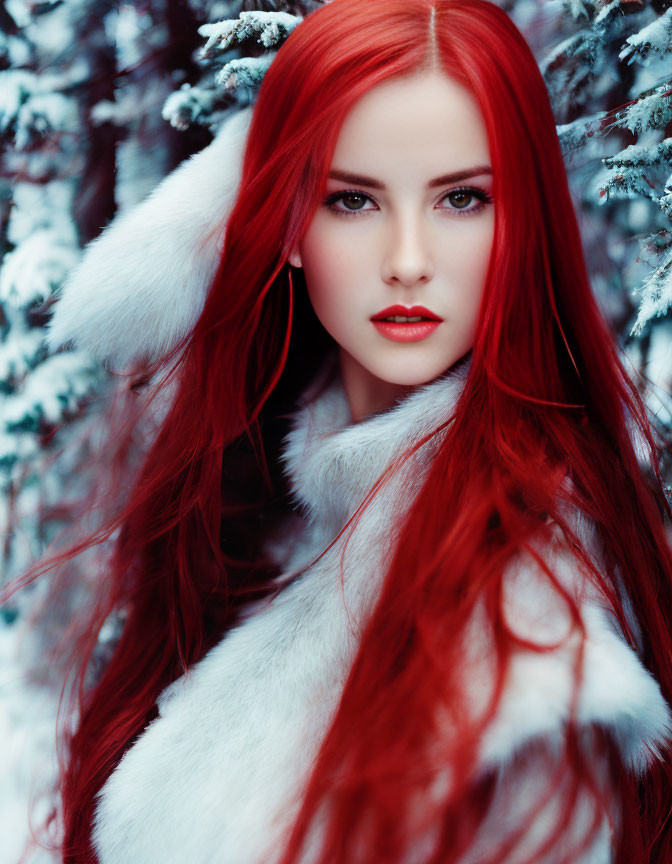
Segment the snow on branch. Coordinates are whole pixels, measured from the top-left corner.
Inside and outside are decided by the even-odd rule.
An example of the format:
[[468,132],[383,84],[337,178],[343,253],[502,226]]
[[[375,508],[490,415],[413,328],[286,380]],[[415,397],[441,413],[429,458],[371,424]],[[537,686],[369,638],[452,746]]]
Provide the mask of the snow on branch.
[[237,58],[224,65],[216,77],[216,83],[221,86],[227,91],[232,91],[240,87],[247,87],[258,88],[276,53],[276,51],[259,57]]
[[600,134],[604,127],[605,120],[608,116],[608,112],[602,111],[587,117],[582,117],[570,123],[558,125],[556,129],[564,157],[574,152],[583,149],[587,143],[588,139]]
[[199,35],[207,37],[207,41],[201,52],[202,58],[209,58],[229,50],[236,44],[244,44],[253,40],[267,48],[279,46],[302,19],[296,16],[284,12],[242,11],[238,19],[229,19],[203,25],[198,28]]
[[48,300],[64,280],[67,273],[75,266],[79,259],[79,252],[64,240],[59,232],[51,229],[37,229],[11,251],[5,255],[0,273],[0,303],[5,302],[10,303],[17,308],[23,308]]
[[666,83],[650,89],[639,95],[634,101],[621,111],[616,113],[611,125],[627,129],[634,134],[640,133],[650,129],[664,129],[672,120],[672,83]]
[[185,130],[193,123],[211,116],[216,103],[216,92],[184,82],[180,89],[170,94],[165,101],[162,111],[162,117],[178,130]]
[[625,44],[618,57],[622,60],[628,58],[628,66],[636,60],[644,66],[648,65],[654,54],[661,56],[668,54],[672,49],[672,6],[665,13],[625,40]]
[[637,317],[631,331],[631,335],[640,335],[645,325],[654,318],[659,318],[666,314],[672,305],[672,247],[665,257],[662,264],[649,275],[640,287],[633,290],[633,294],[639,295],[640,299]]
[[46,76],[42,79],[32,72],[20,69],[0,71],[0,136],[7,141],[18,150],[26,150],[40,144],[45,138],[53,136],[53,131],[72,131],[76,129],[77,118],[72,100],[57,91],[51,90],[53,81]]
[[661,199],[655,190],[656,185],[649,175],[665,163],[672,164],[672,138],[668,138],[649,147],[638,144],[631,145],[618,153],[602,160],[606,168],[617,171],[600,189],[600,197],[606,201],[612,198],[635,198],[641,195],[657,202]]

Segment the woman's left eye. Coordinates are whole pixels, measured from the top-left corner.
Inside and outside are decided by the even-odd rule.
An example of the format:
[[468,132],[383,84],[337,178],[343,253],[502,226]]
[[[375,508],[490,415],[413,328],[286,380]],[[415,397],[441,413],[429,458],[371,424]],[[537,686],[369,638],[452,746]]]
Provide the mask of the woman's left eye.
[[[460,188],[452,190],[442,197],[441,201],[450,200],[455,206],[440,209],[446,209],[458,216],[476,213],[492,202],[492,198],[483,190],[475,187],[460,187]],[[334,206],[338,202],[349,202],[356,205],[368,201],[375,203],[369,195],[357,190],[350,190],[343,192],[333,193],[327,197],[323,203],[333,212],[348,217],[377,208],[365,208],[361,206],[347,206],[343,208]],[[476,199],[480,202],[475,206],[469,206],[470,201]]]
[[[461,188],[453,190],[446,194],[442,200],[449,199],[458,206],[447,208],[456,212],[473,213],[478,212],[487,204],[492,203],[492,199],[484,190],[473,187],[461,187]],[[476,206],[468,207],[469,200],[477,199],[480,203]]]

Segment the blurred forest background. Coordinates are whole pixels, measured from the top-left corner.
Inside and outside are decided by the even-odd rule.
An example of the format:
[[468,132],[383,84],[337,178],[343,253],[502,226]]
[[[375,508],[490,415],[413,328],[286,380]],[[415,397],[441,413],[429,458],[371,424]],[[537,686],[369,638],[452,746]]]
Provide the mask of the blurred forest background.
[[[66,525],[73,503],[85,491],[91,459],[102,458],[98,411],[112,383],[110,372],[81,351],[63,350],[51,355],[44,346],[44,327],[61,286],[87,245],[114,217],[143,199],[179,162],[208,144],[227,115],[250,103],[277,49],[301,18],[322,4],[314,0],[146,0],[0,0],[0,588],[40,558]],[[556,118],[594,290],[647,405],[662,448],[661,466],[672,501],[672,34],[672,0],[498,0],[527,38],[544,76]],[[25,752],[40,739],[48,746],[51,712],[39,727],[39,689],[31,690],[16,660],[15,644],[43,588],[37,583],[0,606],[0,738],[6,742],[0,757],[0,778],[19,777],[17,782],[0,780],[0,863],[16,860],[20,849],[11,839],[11,824],[25,812],[24,786],[31,768]]]

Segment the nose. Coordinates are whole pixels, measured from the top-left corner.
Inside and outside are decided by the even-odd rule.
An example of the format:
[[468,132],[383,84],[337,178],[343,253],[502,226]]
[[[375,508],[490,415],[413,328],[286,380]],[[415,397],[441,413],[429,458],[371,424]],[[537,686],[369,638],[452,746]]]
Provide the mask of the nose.
[[381,275],[385,283],[391,285],[400,284],[404,286],[411,287],[431,280],[434,274],[434,268],[429,239],[429,231],[419,214],[404,213],[390,221],[384,243],[385,252],[382,263]]

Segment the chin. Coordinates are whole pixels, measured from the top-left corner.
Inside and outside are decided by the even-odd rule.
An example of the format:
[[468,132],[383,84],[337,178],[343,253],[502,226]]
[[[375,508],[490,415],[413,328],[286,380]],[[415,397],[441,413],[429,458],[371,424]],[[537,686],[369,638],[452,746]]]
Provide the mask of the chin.
[[423,363],[401,362],[395,364],[389,363],[382,369],[368,367],[373,375],[388,383],[403,386],[419,386],[432,381],[450,369],[463,355],[444,362]]

